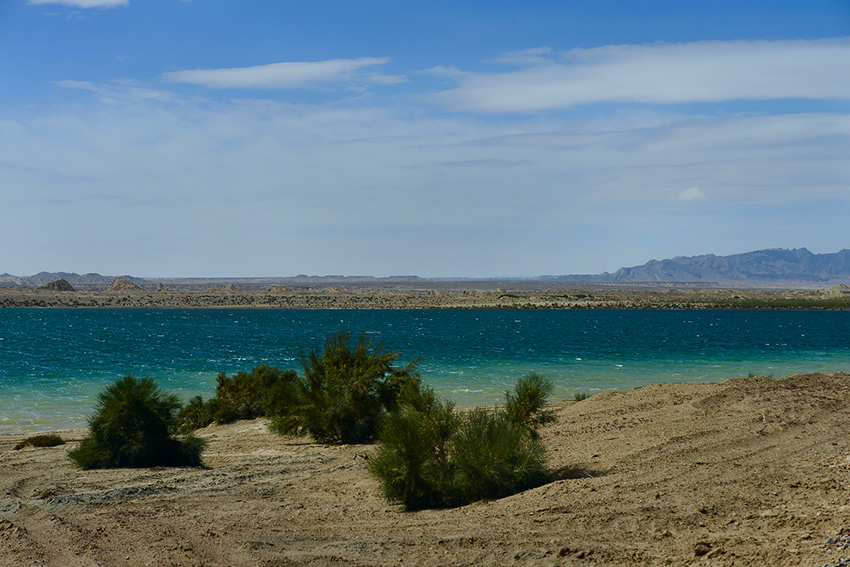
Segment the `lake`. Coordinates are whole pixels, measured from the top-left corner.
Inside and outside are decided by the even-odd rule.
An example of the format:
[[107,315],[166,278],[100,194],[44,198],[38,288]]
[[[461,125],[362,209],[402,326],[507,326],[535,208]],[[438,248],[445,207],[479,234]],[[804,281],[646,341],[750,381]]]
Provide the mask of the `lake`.
[[658,382],[712,382],[752,374],[782,376],[805,372],[850,371],[850,311],[690,311],[588,310],[214,310],[0,309],[0,432],[39,430],[85,426],[98,392],[113,380],[127,374],[155,377],[160,386],[187,399],[193,395],[213,396],[218,372],[230,374],[262,364],[298,369],[300,352],[321,346],[327,334],[343,330],[366,334],[388,350],[400,352],[400,363],[423,356],[419,367],[423,380],[441,394],[463,404],[496,403],[521,375],[534,371],[554,380],[558,399],[609,389],[626,389]]

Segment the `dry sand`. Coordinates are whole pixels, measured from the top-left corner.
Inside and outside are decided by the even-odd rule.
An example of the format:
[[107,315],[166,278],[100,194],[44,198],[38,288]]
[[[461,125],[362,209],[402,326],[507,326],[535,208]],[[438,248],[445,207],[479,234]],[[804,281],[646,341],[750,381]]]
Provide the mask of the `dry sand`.
[[158,468],[151,470],[79,471],[66,456],[85,431],[64,432],[71,443],[61,447],[11,450],[24,435],[0,435],[0,565],[115,566],[593,565],[837,565],[850,551],[850,374],[806,375],[783,379],[747,378],[706,385],[669,384],[644,387],[627,393],[605,392],[578,403],[558,405],[558,420],[544,434],[558,479],[538,488],[502,500],[481,502],[457,509],[406,512],[383,501],[365,466],[374,446],[327,446],[269,434],[262,420],[210,427],[199,433],[209,440],[205,469]]

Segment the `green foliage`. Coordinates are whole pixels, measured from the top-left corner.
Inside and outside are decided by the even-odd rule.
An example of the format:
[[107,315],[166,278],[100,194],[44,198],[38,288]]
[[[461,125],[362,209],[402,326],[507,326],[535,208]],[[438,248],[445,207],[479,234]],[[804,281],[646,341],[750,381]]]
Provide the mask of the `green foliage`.
[[574,401],[579,402],[589,398],[592,396],[588,393],[584,392],[577,392],[573,394]]
[[36,447],[51,447],[63,445],[66,442],[57,434],[38,434],[40,435],[31,436],[15,445],[13,449],[17,451],[29,446]]
[[213,398],[207,402],[199,395],[190,399],[188,403],[180,409],[176,417],[177,425],[177,431],[180,433],[188,433],[207,426],[213,422],[218,409],[217,398]]
[[70,458],[83,469],[166,466],[200,466],[204,440],[191,436],[179,440],[173,436],[176,424],[175,414],[180,407],[178,396],[161,391],[151,378],[138,379],[131,375],[118,380],[99,394],[96,412],[89,422],[89,436],[82,441],[79,447],[69,453]]
[[463,505],[476,500],[503,497],[542,484],[547,477],[545,448],[539,438],[537,428],[552,421],[554,417],[545,407],[546,398],[552,389],[552,383],[536,375],[529,375],[519,381],[513,393],[506,392],[506,407],[496,409],[476,408],[467,412],[455,412],[451,402],[438,400],[430,389],[408,387],[401,392],[399,408],[390,414],[381,427],[379,438],[380,443],[375,457],[369,461],[369,471],[381,483],[383,494],[389,501],[401,503],[408,509]]
[[384,496],[391,502],[402,502],[409,509],[417,509],[452,505],[455,501],[453,482],[453,465],[451,461],[451,444],[461,423],[461,419],[455,411],[452,402],[438,400],[430,389],[404,388],[400,409],[389,414],[382,425],[379,437],[380,443],[376,456],[369,461],[369,471],[380,481]]
[[230,378],[223,372],[218,375],[217,382],[216,396],[220,401],[220,406],[216,410],[215,420],[222,423],[245,419],[254,419],[265,415],[268,404],[274,397],[280,388],[284,388],[286,384],[295,381],[297,374],[291,370],[283,370],[265,365],[260,365],[248,373],[243,371]]
[[399,353],[385,353],[380,345],[374,346],[363,334],[353,346],[349,333],[343,332],[328,337],[322,350],[312,350],[302,356],[303,377],[293,370],[282,370],[264,365],[259,366],[249,373],[240,372],[231,378],[221,372],[217,379],[216,396],[206,402],[199,396],[192,399],[178,414],[179,432],[189,432],[214,422],[225,423],[240,419],[251,419],[263,416],[270,417],[270,428],[280,434],[309,436],[320,442],[335,443],[360,443],[374,438],[380,422],[387,413],[398,406],[397,400],[405,384],[419,384],[414,361],[401,369],[394,366]]
[[403,368],[394,368],[398,353],[385,353],[380,345],[376,346],[363,334],[352,347],[350,333],[342,332],[328,337],[322,350],[312,350],[302,358],[303,375],[275,393],[275,404],[270,410],[272,430],[282,434],[307,435],[320,442],[335,443],[361,443],[374,437],[382,418],[397,407],[397,400],[404,385],[410,383],[418,383],[418,376],[414,368],[417,361],[413,361]]
[[509,422],[516,427],[529,429],[533,437],[537,437],[537,429],[555,420],[554,412],[545,408],[546,399],[551,395],[554,387],[552,382],[535,373],[530,373],[517,382],[514,393],[506,392],[505,414]]
[[546,459],[545,448],[537,435],[532,435],[533,430],[515,424],[504,411],[477,408],[465,415],[452,446],[456,497],[461,504],[482,499],[499,498],[514,494],[543,483],[546,478]]
[[288,399],[287,392],[292,389],[297,376],[296,371],[284,370],[261,364],[249,373],[242,371],[230,378],[222,371],[217,378],[216,396],[205,402],[199,395],[191,399],[182,409],[177,416],[179,432],[193,431],[213,423],[228,423],[243,419],[253,419],[265,416],[270,408],[280,405],[282,399]]

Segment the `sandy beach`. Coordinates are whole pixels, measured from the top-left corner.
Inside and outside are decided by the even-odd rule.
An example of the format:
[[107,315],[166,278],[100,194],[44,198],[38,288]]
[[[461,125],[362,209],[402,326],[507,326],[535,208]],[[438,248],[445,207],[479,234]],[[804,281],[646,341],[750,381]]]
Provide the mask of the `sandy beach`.
[[147,470],[79,471],[66,456],[86,431],[62,431],[68,443],[61,447],[12,449],[25,435],[0,435],[0,565],[127,566],[601,565],[847,565],[850,550],[850,374],[803,374],[783,379],[743,378],[707,385],[661,384],[624,392],[604,392],[578,403],[558,402],[558,421],[544,430],[554,477],[546,485],[502,500],[481,502],[457,509],[405,512],[383,500],[365,465],[375,446],[330,446],[269,434],[263,421],[242,422],[200,430],[209,443],[203,469],[159,468]]

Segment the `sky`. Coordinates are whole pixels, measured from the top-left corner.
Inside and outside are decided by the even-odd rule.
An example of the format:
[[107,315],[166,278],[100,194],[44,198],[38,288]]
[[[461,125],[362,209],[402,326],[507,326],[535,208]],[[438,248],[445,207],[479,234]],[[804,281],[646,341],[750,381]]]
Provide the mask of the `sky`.
[[828,254],[850,246],[850,0],[667,1],[647,0],[452,0],[0,0],[0,271],[22,276],[48,271],[163,277],[346,275],[449,277],[519,277],[610,272],[656,259],[705,254],[726,255],[767,248],[802,248]]

